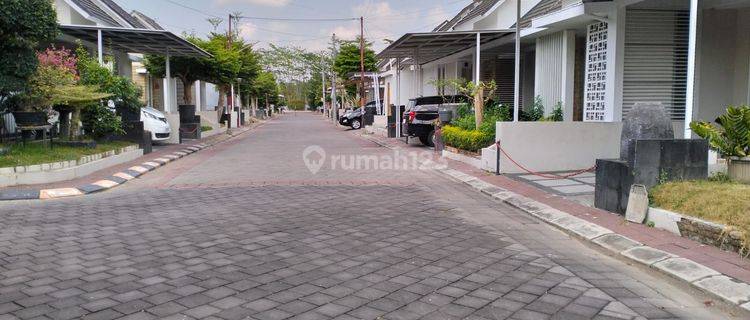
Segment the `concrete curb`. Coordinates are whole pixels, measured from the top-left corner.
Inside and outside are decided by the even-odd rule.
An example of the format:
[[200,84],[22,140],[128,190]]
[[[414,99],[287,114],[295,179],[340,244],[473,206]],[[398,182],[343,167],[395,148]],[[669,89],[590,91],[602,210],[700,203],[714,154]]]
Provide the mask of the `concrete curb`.
[[546,222],[567,233],[600,246],[606,250],[629,259],[642,265],[651,267],[679,280],[683,281],[700,290],[713,295],[725,301],[750,311],[750,284],[734,279],[703,265],[693,261],[664,251],[649,247],[603,227],[509,191],[453,169],[435,170],[452,179],[465,184],[476,190],[521,210]]
[[234,137],[247,132],[258,126],[240,131],[233,132],[225,136],[209,142],[205,142],[189,146],[184,149],[145,162],[113,174],[105,179],[74,187],[56,188],[52,189],[6,190],[0,190],[0,201],[25,200],[44,200],[71,197],[80,196],[105,191],[123,184],[140,176],[181,158],[218,144],[225,142]]
[[[467,185],[478,191],[525,212],[565,232],[581,239],[597,245],[614,254],[619,255],[639,264],[653,268],[661,272],[745,310],[750,312],[750,284],[737,280],[696,262],[667,252],[650,247],[598,225],[579,218],[573,215],[553,208],[547,205],[505,189],[486,182],[478,178],[450,168],[433,170],[449,178]],[[362,135],[360,136],[390,149],[396,148]]]

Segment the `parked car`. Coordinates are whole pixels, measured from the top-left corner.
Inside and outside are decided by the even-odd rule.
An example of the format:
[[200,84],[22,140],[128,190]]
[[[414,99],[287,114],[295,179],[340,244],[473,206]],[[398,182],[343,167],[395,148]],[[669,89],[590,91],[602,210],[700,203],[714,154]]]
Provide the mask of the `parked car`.
[[340,115],[339,122],[342,125],[349,126],[355,130],[362,128],[362,116],[363,114],[362,109],[357,107],[358,108],[347,109],[341,117]]
[[145,107],[141,109],[141,114],[140,119],[144,125],[144,130],[150,131],[152,136],[152,141],[162,141],[170,139],[171,132],[171,128],[167,120],[165,115],[160,111],[151,107]]
[[421,143],[430,147],[434,146],[435,120],[439,118],[439,111],[449,112],[456,117],[456,111],[460,105],[469,102],[469,97],[457,95],[455,96],[430,96],[411,99],[405,109],[402,127],[404,133],[409,137],[418,137]]

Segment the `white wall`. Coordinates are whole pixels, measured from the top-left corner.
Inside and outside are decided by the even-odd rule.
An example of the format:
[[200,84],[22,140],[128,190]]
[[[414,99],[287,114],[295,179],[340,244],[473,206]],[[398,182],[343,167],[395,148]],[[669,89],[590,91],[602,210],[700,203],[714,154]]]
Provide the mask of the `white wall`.
[[703,10],[699,33],[700,41],[699,63],[696,111],[694,116],[695,120],[711,121],[724,112],[727,106],[734,105],[748,104],[748,78],[750,74],[750,32],[750,10]]
[[[496,139],[501,140],[501,146],[510,157],[530,170],[538,172],[553,171],[579,170],[593,166],[598,158],[619,158],[620,137],[622,128],[622,122],[597,123],[588,122],[497,122],[497,128]],[[501,173],[521,173],[525,172],[510,161],[506,156],[501,156]]]
[[397,82],[395,69],[388,73],[381,76],[386,84],[386,86],[390,85],[390,100],[393,105],[406,105],[410,99],[416,97],[417,92],[414,87],[414,79],[415,73],[407,68],[401,71],[401,77],[400,86],[401,92],[399,101],[397,101]]
[[437,88],[434,83],[438,78],[438,65],[431,66],[423,66],[422,73],[423,91],[422,89],[423,96],[432,96],[437,95]]

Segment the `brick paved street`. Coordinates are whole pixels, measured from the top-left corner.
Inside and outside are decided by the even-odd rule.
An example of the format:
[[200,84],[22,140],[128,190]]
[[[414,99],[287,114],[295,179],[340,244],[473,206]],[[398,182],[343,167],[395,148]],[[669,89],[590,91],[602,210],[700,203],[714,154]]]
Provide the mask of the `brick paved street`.
[[346,170],[325,165],[314,175],[305,166],[301,156],[308,145],[320,145],[328,155],[393,155],[390,151],[309,114],[286,115],[236,139],[188,157],[112,191],[85,197],[39,202],[1,203],[0,213],[0,319],[370,319],[741,319],[745,316],[709,298],[654,271],[635,267],[603,254],[525,214],[426,170]]

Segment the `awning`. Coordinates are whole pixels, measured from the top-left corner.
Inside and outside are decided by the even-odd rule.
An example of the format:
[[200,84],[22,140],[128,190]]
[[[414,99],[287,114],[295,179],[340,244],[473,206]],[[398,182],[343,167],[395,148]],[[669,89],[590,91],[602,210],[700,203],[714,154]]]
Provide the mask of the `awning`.
[[151,54],[179,56],[208,57],[212,55],[184,39],[168,31],[161,30],[123,28],[94,26],[72,25],[61,25],[59,28],[63,34],[89,42],[97,43],[99,30],[101,30],[102,36],[107,46],[118,51],[133,53]]
[[483,45],[514,33],[514,30],[473,30],[471,31],[437,32],[419,33],[408,33],[398,39],[377,55],[378,59],[405,58],[418,58],[418,63],[423,64],[431,62],[439,59],[468,49],[472,49],[476,47],[476,35],[481,33],[480,42]]

